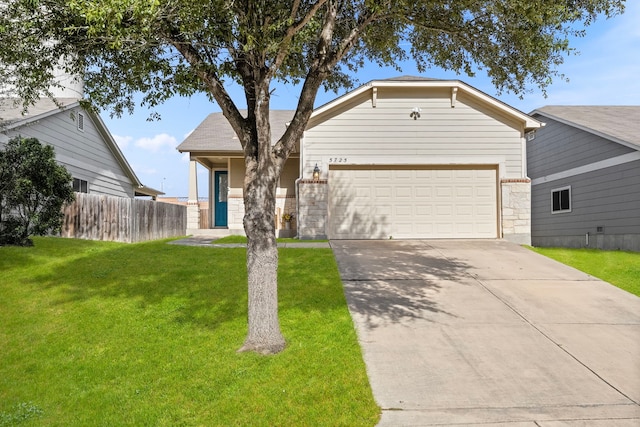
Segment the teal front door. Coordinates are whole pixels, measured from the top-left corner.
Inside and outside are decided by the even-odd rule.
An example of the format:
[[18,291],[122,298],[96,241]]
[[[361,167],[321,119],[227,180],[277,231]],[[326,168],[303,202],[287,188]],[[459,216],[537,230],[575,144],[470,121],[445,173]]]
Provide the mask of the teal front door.
[[215,171],[214,177],[215,183],[214,191],[215,195],[215,204],[214,227],[227,227],[227,205],[228,183],[228,175],[227,171]]

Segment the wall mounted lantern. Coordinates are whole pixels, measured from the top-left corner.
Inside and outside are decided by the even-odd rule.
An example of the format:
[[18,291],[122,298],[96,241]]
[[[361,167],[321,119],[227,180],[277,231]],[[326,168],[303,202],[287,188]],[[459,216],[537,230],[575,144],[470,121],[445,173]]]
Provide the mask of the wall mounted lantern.
[[409,116],[415,120],[417,120],[417,118],[420,118],[421,114],[421,108],[419,107],[414,107],[411,112]]
[[313,170],[313,176],[312,174],[313,180],[314,182],[318,182],[320,178],[320,170],[317,163],[316,164]]

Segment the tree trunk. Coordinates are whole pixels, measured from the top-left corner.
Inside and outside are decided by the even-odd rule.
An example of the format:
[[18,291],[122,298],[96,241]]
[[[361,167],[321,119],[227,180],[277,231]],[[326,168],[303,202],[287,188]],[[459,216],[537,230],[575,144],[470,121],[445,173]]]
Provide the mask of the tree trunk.
[[245,188],[245,207],[244,226],[248,238],[247,251],[248,293],[248,335],[240,351],[253,351],[263,354],[272,354],[280,352],[285,346],[285,341],[280,330],[278,315],[277,280],[278,252],[275,235],[275,193],[277,177],[259,174]]
[[245,169],[244,194],[245,213],[243,221],[248,240],[247,247],[248,293],[248,335],[240,351],[253,351],[264,354],[275,354],[285,349],[285,341],[280,330],[278,315],[277,281],[278,253],[275,234],[275,212],[277,183],[284,160],[273,155],[271,140],[271,129],[269,119],[269,87],[267,79],[257,82],[249,80],[246,91],[249,109],[248,120],[252,122],[244,139]]

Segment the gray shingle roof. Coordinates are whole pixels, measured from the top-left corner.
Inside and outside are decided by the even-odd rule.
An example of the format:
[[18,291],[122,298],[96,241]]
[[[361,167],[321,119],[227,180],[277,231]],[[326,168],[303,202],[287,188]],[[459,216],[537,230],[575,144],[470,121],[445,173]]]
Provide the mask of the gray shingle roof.
[[[204,121],[176,148],[181,152],[206,151],[241,152],[242,150],[240,143],[229,123],[221,112],[209,114]],[[285,132],[287,123],[292,119],[295,112],[294,110],[270,110],[270,119],[272,134],[272,143],[275,143],[280,136]],[[246,115],[246,111],[241,110],[242,115]]]
[[630,144],[640,148],[640,106],[545,106],[534,111],[530,115],[539,114],[566,123],[605,137]]

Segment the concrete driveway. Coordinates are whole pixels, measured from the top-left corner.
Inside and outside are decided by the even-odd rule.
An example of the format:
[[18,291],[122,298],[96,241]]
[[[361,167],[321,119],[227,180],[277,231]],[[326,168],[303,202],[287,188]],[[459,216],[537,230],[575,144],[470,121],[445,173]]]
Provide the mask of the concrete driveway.
[[356,326],[374,395],[382,410],[380,426],[462,425],[505,426],[640,426],[640,298],[583,273],[508,242],[493,240],[431,240],[393,241],[332,241],[331,245],[338,263],[352,317]]

